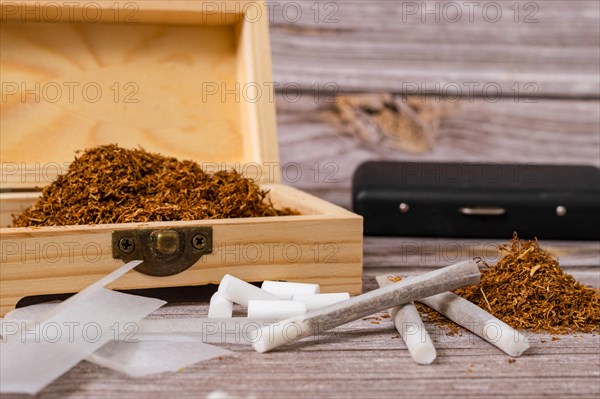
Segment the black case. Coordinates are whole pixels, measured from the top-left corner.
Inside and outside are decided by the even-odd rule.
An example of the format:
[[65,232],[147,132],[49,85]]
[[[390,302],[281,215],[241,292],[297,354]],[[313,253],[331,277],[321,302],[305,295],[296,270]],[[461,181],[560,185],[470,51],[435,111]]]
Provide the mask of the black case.
[[364,235],[505,238],[510,238],[515,230],[522,238],[559,239],[600,239],[600,169],[588,166],[517,164],[434,163],[369,162],[362,165],[356,170],[353,181],[353,210],[364,217]]

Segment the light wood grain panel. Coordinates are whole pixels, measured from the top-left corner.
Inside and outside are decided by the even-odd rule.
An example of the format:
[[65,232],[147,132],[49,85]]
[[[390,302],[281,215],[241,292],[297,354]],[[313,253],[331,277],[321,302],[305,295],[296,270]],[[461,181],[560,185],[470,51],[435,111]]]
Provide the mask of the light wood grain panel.
[[[267,165],[278,163],[278,154],[268,29],[268,19],[254,16],[266,14],[263,2],[243,1],[193,1],[86,3],[104,17],[132,7],[137,20],[104,20],[100,23],[77,13],[82,11],[82,3],[68,3],[72,7],[61,11],[59,2],[1,2],[2,18],[0,41],[2,52],[2,100],[0,107],[2,122],[0,157],[3,189],[26,188],[46,185],[73,160],[75,152],[99,145],[117,143],[124,147],[142,147],[150,151],[200,162],[208,168],[243,168],[251,162],[262,170],[249,169],[248,177],[270,182],[279,182],[279,170]],[[72,17],[52,19],[57,14]],[[274,171],[267,176],[261,172]]]
[[3,21],[17,21],[38,22],[42,20],[49,20],[53,22],[62,22],[125,23],[129,24],[142,23],[189,24],[198,24],[221,25],[225,23],[234,24],[243,20],[245,12],[250,8],[261,8],[254,0],[222,0],[217,3],[205,0],[163,0],[159,1],[145,0],[134,2],[126,0],[116,0],[109,2],[102,1],[98,2],[89,1],[75,2],[57,2],[50,0],[22,0],[18,2],[7,0],[0,0],[0,15]]
[[[39,23],[34,30],[24,23],[9,22],[2,24],[2,84],[18,87],[18,91],[2,103],[2,163],[62,163],[73,159],[75,151],[101,144],[117,143],[126,147],[142,146],[150,151],[203,161],[231,162],[244,159],[239,104],[234,101],[223,102],[220,95],[203,97],[206,81],[217,87],[221,82],[235,88],[237,68],[236,63],[236,40],[232,27],[177,27],[98,24],[75,24]],[[66,84],[75,83],[71,98]],[[198,46],[198,38],[204,38],[204,45]]]
[[299,86],[310,91],[332,82],[341,91],[385,91],[400,92],[413,91],[415,83],[419,92],[461,92],[466,96],[471,83],[476,96],[487,92],[486,84],[499,87],[505,96],[512,96],[517,87],[524,92],[526,83],[532,83],[528,90],[538,96],[585,97],[598,98],[600,94],[600,28],[597,22],[600,5],[594,0],[572,1],[483,1],[474,3],[445,1],[426,1],[350,0],[302,2],[283,0],[273,4],[272,41],[275,77],[282,88]]

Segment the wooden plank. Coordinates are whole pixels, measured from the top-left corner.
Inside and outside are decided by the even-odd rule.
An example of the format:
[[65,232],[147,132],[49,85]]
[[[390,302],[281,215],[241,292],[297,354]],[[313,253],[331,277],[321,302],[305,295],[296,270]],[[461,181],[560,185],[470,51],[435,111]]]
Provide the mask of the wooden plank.
[[427,92],[469,93],[471,87],[475,95],[483,95],[498,87],[504,96],[511,96],[518,91],[544,96],[599,98],[600,92],[600,28],[597,21],[600,6],[596,0],[531,2],[527,1],[484,1],[473,3],[466,2],[363,0],[297,2],[292,0],[270,2],[274,75],[281,89],[360,91]]
[[[398,267],[416,267],[420,269],[440,267],[469,258],[481,257],[493,265],[502,254],[498,249],[499,245],[508,243],[510,237],[505,240],[497,239],[432,238],[390,237],[365,237],[364,242],[365,268]],[[553,256],[558,257],[563,268],[583,270],[597,270],[600,266],[600,242],[594,241],[556,241],[540,240],[540,246],[550,252]]]
[[[474,356],[473,369],[462,368],[463,378],[440,378],[437,373],[423,371],[424,376],[401,377],[399,371],[416,367],[408,361],[384,362],[395,371],[387,370],[384,375],[372,373],[362,376],[362,372],[349,373],[344,367],[335,375],[320,373],[298,375],[297,367],[314,367],[314,363],[305,361],[296,363],[292,356],[286,359],[288,365],[286,372],[274,374],[272,380],[260,380],[261,373],[271,373],[274,368],[281,367],[282,362],[265,364],[269,368],[257,368],[253,370],[244,365],[234,369],[230,360],[210,361],[201,366],[185,370],[174,376],[160,377],[160,382],[150,378],[134,380],[108,373],[91,364],[81,364],[39,395],[41,399],[60,398],[97,398],[132,397],[139,398],[141,392],[144,398],[203,397],[214,391],[224,391],[235,397],[285,398],[362,398],[366,397],[389,398],[450,398],[457,397],[478,399],[482,397],[503,398],[508,394],[517,397],[555,397],[581,399],[596,399],[599,391],[595,377],[575,377],[563,376],[548,378],[519,378],[517,367],[513,375],[503,378],[477,377],[474,371],[479,364]],[[369,364],[380,352],[375,352],[360,358],[348,357],[347,362]],[[389,389],[389,385],[401,388]],[[295,369],[288,369],[295,363]],[[549,357],[548,361],[558,361]],[[383,371],[377,367],[376,372]],[[210,371],[215,368],[221,371]]]
[[[574,164],[600,165],[600,102],[579,100],[534,100],[530,102],[517,102],[508,99],[493,102],[482,99],[464,100],[455,103],[441,102],[430,98],[422,102],[421,98],[371,94],[339,96],[330,101],[322,96],[318,98],[311,94],[306,94],[293,103],[285,94],[280,94],[277,101],[280,144],[284,183],[301,188],[323,198],[346,207],[350,207],[350,190],[352,174],[360,163],[371,160],[443,161]],[[415,112],[416,118],[403,111],[392,111],[385,105],[389,101],[407,105]]]

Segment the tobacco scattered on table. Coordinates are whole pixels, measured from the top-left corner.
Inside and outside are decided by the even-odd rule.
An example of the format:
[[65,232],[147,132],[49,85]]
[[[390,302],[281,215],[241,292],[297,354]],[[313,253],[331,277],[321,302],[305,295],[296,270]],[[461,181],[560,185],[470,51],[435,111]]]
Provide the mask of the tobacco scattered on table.
[[588,332],[600,330],[600,292],[596,289],[586,287],[561,269],[558,261],[547,252],[540,248],[537,240],[526,241],[520,239],[515,235],[511,243],[503,245],[499,248],[506,253],[495,266],[483,271],[480,284],[476,286],[459,289],[456,293],[485,309],[514,328],[561,333],[573,331]]
[[161,221],[183,221],[207,219],[294,215],[298,213],[288,208],[278,209],[267,199],[268,191],[263,190],[252,180],[244,177],[234,170],[205,173],[199,164],[191,161],[183,161],[138,149],[125,149],[113,144],[87,150],[75,159],[65,174],[60,176],[51,184],[43,189],[41,197],[36,203],[17,216],[13,216],[13,227],[56,226]]
[[[483,270],[479,285],[462,288],[454,292],[486,310],[515,329],[525,329],[536,332],[544,331],[553,333],[586,332],[600,332],[600,291],[583,285],[561,269],[558,261],[547,252],[540,248],[537,240],[521,240],[515,235],[511,243],[500,246],[500,250],[505,253],[495,266]],[[427,321],[440,323],[449,327],[454,334],[456,325],[435,311],[418,303],[419,309]],[[389,277],[393,281],[398,281],[398,277]]]

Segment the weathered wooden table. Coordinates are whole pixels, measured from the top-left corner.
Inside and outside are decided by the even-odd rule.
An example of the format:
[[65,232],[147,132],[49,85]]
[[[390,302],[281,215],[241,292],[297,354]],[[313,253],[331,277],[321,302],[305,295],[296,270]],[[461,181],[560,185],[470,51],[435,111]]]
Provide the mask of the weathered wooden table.
[[[520,162],[600,165],[600,6],[596,0],[566,1],[483,1],[468,7],[467,2],[355,1],[285,1],[271,2],[272,36],[282,165],[286,182],[341,205],[350,206],[350,176],[361,161],[376,159],[439,161]],[[359,320],[315,342],[300,342],[273,353],[257,354],[248,346],[231,346],[240,356],[205,362],[176,373],[135,380],[84,361],[41,393],[40,398],[105,397],[109,398],[202,397],[217,389],[241,397],[526,397],[597,398],[600,394],[600,335],[531,336],[532,349],[513,363],[500,351],[467,332],[448,336],[444,328],[428,325],[438,349],[438,359],[430,366],[415,366],[389,320]],[[365,238],[364,291],[375,288],[374,276],[381,273],[416,274],[472,256],[497,257],[493,247],[503,241]],[[559,256],[564,268],[585,284],[600,288],[600,243],[546,242],[541,243]],[[160,311],[155,317],[203,316],[207,311],[207,301],[213,287],[181,291],[178,300]],[[458,20],[454,7],[463,10]],[[432,94],[423,100],[420,93]]]
[[[380,317],[361,320],[347,325],[317,339],[312,338],[292,344],[274,352],[263,354],[255,353],[249,345],[224,345],[238,355],[200,363],[179,372],[139,379],[134,379],[86,362],[81,363],[43,391],[39,398],[174,398],[203,398],[213,391],[224,391],[233,397],[277,398],[364,397],[368,398],[399,397],[415,398],[448,397],[476,398],[487,397],[524,397],[597,398],[600,393],[600,335],[584,334],[554,336],[546,334],[526,334],[533,348],[513,362],[504,353],[465,330],[453,334],[448,328],[433,324],[426,324],[438,350],[438,357],[432,365],[419,366],[414,363],[390,320]],[[492,260],[498,256],[493,249],[497,242],[488,240],[380,239],[367,238],[365,242],[364,290],[375,289],[374,275],[389,273],[412,275],[476,255],[485,255]],[[544,246],[560,256],[563,266],[579,280],[596,287],[600,286],[598,243],[574,243],[542,242]],[[167,292],[171,300],[185,300],[194,302],[174,302],[160,310],[152,318],[206,317],[208,299],[214,286]]]

